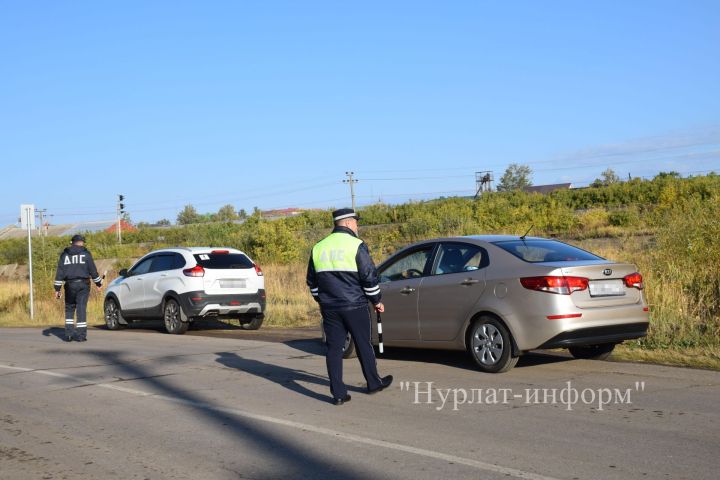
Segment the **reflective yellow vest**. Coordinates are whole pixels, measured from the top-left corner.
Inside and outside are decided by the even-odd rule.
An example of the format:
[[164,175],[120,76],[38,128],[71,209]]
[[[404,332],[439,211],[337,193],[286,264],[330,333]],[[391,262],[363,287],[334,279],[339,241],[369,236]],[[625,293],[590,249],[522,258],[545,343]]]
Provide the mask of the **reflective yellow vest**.
[[314,266],[316,273],[332,271],[357,272],[356,256],[360,245],[362,244],[362,240],[346,233],[335,232],[331,234],[316,244],[313,248],[312,255]]

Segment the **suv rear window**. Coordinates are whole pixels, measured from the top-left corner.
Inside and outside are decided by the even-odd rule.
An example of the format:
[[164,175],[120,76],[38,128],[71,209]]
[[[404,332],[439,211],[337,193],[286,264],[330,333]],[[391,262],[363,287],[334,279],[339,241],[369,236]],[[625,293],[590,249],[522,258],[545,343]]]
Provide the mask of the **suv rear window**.
[[493,242],[493,244],[512,254],[523,261],[531,263],[575,261],[600,260],[605,260],[601,257],[597,256],[579,248],[554,240],[534,240],[514,240]]
[[199,265],[206,269],[242,269],[253,268],[254,264],[246,255],[238,253],[206,253],[204,254],[195,254],[194,257],[198,265]]

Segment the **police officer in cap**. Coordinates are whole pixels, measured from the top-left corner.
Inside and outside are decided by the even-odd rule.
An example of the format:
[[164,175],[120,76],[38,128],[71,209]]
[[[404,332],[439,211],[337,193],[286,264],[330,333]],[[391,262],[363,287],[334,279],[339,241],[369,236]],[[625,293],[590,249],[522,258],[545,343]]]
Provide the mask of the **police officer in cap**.
[[320,305],[327,344],[326,360],[333,403],[341,405],[351,399],[343,380],[343,349],[348,330],[352,336],[367,385],[367,391],[371,394],[387,388],[392,382],[393,376],[380,377],[377,370],[375,353],[371,343],[371,319],[367,301],[372,303],[376,311],[382,313],[384,309],[376,270],[365,243],[357,237],[359,216],[354,210],[346,208],[334,211],[333,216],[335,227],[331,234],[316,244],[313,248],[307,271],[307,283],[313,297]]
[[[54,285],[57,300],[62,296],[60,291],[64,282],[65,290],[65,338],[68,342],[74,340],[84,342],[87,338],[87,321],[86,316],[90,287],[90,278],[93,281],[98,291],[101,291],[102,279],[98,272],[91,254],[85,247],[85,238],[81,235],[73,235],[72,244],[61,253],[58,264]],[[74,315],[77,310],[77,329],[74,328]]]

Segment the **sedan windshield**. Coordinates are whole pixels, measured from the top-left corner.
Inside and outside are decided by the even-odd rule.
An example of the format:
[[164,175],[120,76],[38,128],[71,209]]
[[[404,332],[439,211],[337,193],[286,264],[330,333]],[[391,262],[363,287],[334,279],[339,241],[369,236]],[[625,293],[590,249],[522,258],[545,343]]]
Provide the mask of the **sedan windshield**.
[[529,239],[525,240],[514,240],[493,242],[493,244],[512,254],[523,261],[531,263],[552,262],[577,261],[595,261],[604,259],[579,248],[554,240],[548,240]]

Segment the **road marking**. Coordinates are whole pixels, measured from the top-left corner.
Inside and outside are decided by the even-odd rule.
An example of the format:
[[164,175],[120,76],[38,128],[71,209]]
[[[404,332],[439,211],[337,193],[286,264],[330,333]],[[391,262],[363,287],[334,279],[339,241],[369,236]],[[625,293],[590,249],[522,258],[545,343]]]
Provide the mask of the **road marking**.
[[224,407],[201,402],[192,401],[120,386],[112,383],[97,383],[75,376],[52,371],[0,364],[0,368],[44,375],[58,378],[62,378],[88,385],[112,390],[136,396],[151,398],[207,410],[229,414],[240,417],[311,432],[350,442],[360,443],[376,447],[398,451],[454,463],[517,478],[531,480],[560,480],[556,478],[467,458],[388,441],[375,439],[331,429],[250,412],[234,408]]

